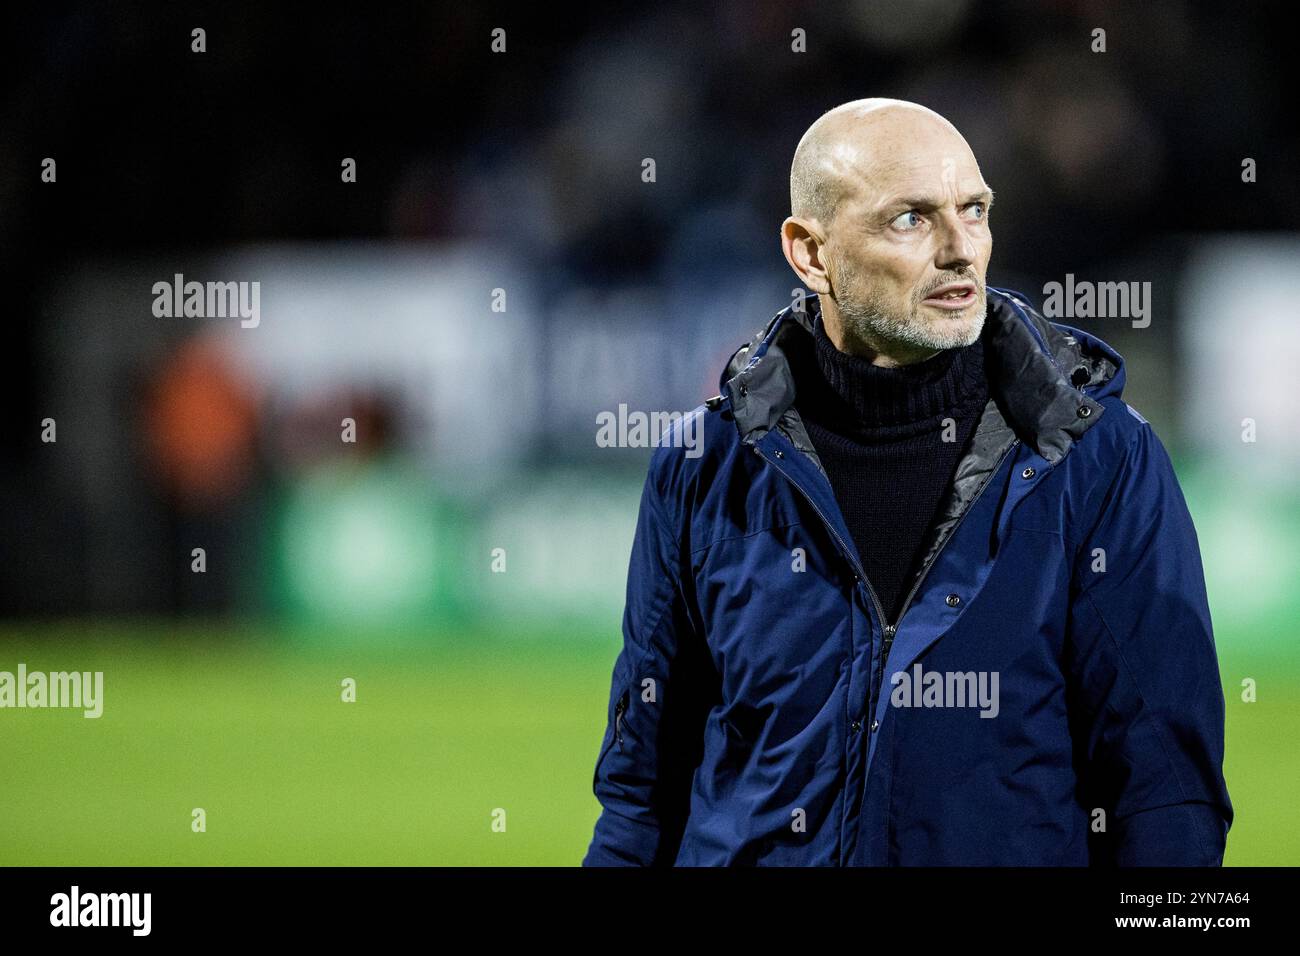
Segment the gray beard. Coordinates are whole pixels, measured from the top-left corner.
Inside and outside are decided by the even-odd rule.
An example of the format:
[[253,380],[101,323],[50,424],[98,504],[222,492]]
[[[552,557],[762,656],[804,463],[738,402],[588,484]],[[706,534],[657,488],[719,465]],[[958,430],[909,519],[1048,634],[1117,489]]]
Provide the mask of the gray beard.
[[839,282],[833,298],[850,336],[874,349],[887,351],[890,345],[900,343],[916,349],[937,350],[965,347],[976,341],[982,331],[986,306],[984,290],[979,283],[978,321],[972,324],[964,322],[932,323],[922,321],[919,316],[920,300],[912,302],[910,315],[902,315],[890,310],[882,297],[870,290],[859,297],[857,290],[863,286],[857,273],[841,268]]

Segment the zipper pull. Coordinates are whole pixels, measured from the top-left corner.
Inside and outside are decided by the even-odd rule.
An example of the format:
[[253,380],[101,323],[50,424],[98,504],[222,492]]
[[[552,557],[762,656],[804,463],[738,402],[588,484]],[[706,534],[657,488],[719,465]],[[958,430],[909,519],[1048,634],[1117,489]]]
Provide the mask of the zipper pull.
[[[880,694],[887,660],[898,626],[890,623],[883,626],[884,637],[882,648],[881,665],[880,672],[875,684],[874,696],[868,698],[868,715],[871,710],[871,703],[875,696]],[[877,724],[873,719],[871,730],[875,731]]]
[[626,693],[616,702],[615,717],[615,734],[621,751],[623,741],[623,737],[621,731],[621,721],[626,708]]

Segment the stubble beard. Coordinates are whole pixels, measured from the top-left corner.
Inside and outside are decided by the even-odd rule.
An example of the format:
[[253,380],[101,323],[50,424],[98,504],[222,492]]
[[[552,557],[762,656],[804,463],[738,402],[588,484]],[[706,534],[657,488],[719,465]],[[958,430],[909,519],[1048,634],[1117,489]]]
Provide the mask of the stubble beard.
[[926,292],[915,292],[908,314],[899,314],[878,291],[864,285],[861,275],[845,262],[839,262],[837,287],[832,296],[851,338],[877,351],[887,352],[900,344],[914,350],[930,351],[964,347],[976,342],[982,330],[986,311],[985,287],[971,274],[942,279],[941,285],[951,281],[971,281],[977,286],[977,299],[962,317],[937,317],[929,320],[921,315],[921,302]]

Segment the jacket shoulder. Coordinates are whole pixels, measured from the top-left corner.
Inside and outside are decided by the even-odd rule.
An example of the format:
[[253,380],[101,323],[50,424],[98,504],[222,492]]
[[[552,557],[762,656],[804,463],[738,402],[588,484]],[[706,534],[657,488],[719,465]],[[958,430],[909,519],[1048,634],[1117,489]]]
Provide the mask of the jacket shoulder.
[[652,472],[665,475],[677,472],[691,472],[732,452],[739,443],[739,436],[735,422],[725,405],[715,408],[708,403],[702,403],[669,423],[659,436],[651,456],[650,468]]
[[670,422],[657,439],[649,461],[647,481],[653,491],[666,505],[669,514],[681,514],[694,489],[710,486],[743,449],[735,421],[724,405],[717,408],[704,402]]

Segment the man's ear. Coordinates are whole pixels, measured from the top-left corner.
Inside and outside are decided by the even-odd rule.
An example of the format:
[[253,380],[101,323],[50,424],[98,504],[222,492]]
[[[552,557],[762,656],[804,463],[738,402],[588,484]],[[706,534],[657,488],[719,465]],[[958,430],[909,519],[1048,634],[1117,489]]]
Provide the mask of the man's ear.
[[817,221],[790,216],[784,221],[781,228],[781,239],[783,251],[787,261],[800,279],[809,289],[819,294],[829,294],[831,290],[824,245],[824,236]]

